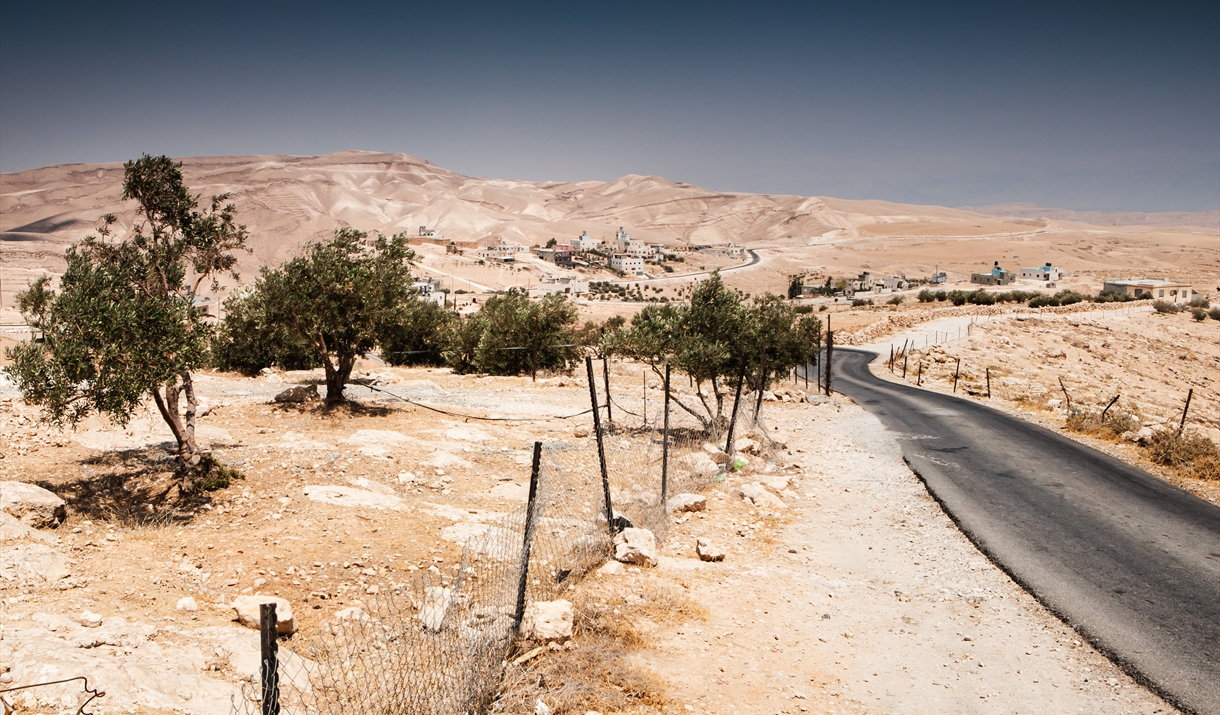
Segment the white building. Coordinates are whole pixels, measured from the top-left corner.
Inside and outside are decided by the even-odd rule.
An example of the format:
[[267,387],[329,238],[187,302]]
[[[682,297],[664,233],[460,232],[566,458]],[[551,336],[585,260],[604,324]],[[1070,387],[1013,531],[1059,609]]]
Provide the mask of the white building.
[[489,246],[475,250],[475,255],[481,258],[497,260],[503,262],[514,262],[517,254],[528,251],[528,247],[513,245],[499,245],[495,246]]
[[644,273],[644,261],[642,257],[625,253],[612,253],[610,261],[610,269],[622,274],[635,275],[639,275]]
[[597,246],[599,242],[588,236],[587,232],[582,232],[581,236],[570,241],[570,245],[574,251],[589,251],[594,250]]
[[1163,279],[1137,278],[1105,280],[1103,286],[1103,292],[1110,292],[1126,294],[1138,298],[1151,298],[1168,301],[1174,303],[1188,303],[1196,294],[1192,289],[1191,284]]
[[1033,280],[1041,282],[1054,282],[1059,280],[1063,277],[1064,273],[1060,268],[1054,266],[1049,262],[1042,266],[1021,268],[1020,277],[1023,279]]
[[908,282],[905,276],[896,276],[890,275],[883,278],[881,282],[882,287],[891,291],[904,290],[908,287]]
[[587,281],[571,277],[549,277],[543,279],[534,289],[534,296],[541,297],[553,293],[562,293],[573,297],[579,295],[587,293],[589,285]]

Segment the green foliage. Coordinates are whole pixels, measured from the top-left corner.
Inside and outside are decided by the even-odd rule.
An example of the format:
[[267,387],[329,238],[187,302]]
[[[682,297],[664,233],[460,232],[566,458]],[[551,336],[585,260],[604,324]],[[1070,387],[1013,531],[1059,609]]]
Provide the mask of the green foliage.
[[1211,308],[1208,312],[1208,314],[1212,319],[1220,321],[1220,307]]
[[305,370],[322,366],[318,354],[302,336],[279,324],[268,323],[257,299],[248,293],[234,295],[225,301],[225,318],[213,338],[211,355],[213,368],[239,372],[248,376],[257,375],[262,369],[274,366],[287,370]]
[[438,366],[445,363],[443,352],[449,344],[457,315],[436,302],[416,300],[405,305],[399,320],[387,323],[380,339],[381,354],[384,360],[392,365],[427,365]]
[[553,237],[546,242],[545,248],[549,249],[554,248],[557,244],[557,239]]
[[935,295],[937,302],[943,302],[947,299],[947,295],[946,291],[942,290],[938,290]]
[[865,307],[874,305],[872,299],[860,298],[856,298],[852,300],[851,306],[856,307]]
[[1187,305],[1192,308],[1206,309],[1210,307],[1210,300],[1205,296],[1201,295],[1197,295],[1191,299]]
[[901,305],[904,301],[904,296],[895,294],[891,296],[886,302],[890,305]]
[[1200,307],[1191,308],[1192,317],[1195,321],[1200,322],[1206,319],[1208,315],[1207,311]]
[[1180,307],[1174,303],[1162,300],[1158,300],[1153,303],[1153,308],[1157,313],[1166,314],[1175,314],[1180,311]]
[[922,289],[918,294],[917,298],[920,302],[929,303],[936,300],[936,294],[932,291],[928,289]]
[[701,388],[710,383],[714,403],[709,403],[700,388],[701,413],[676,398],[676,403],[711,427],[723,420],[726,393],[742,373],[746,374],[752,389],[770,384],[777,376],[786,375],[794,366],[816,361],[821,341],[821,320],[809,314],[799,315],[796,308],[780,297],[767,294],[743,303],[740,295],[726,287],[717,272],[694,287],[689,304],[650,305],[635,315],[630,327],[606,334],[607,352],[647,362],[659,376],[666,361],[678,372],[685,373]]
[[1104,291],[1099,293],[1091,300],[1098,303],[1127,302],[1138,300],[1137,298],[1128,294],[1123,292],[1108,291]]
[[[201,283],[210,279],[215,290],[219,272],[234,273],[235,251],[245,249],[246,229],[235,223],[233,206],[225,203],[227,195],[213,197],[209,209],[199,210],[198,199],[184,185],[179,164],[167,158],[146,156],[126,163],[122,198],[139,202],[139,218],[130,235],[121,240],[111,237],[114,216],[105,216],[97,236],[90,236],[65,251],[66,268],[56,292],[47,278],[40,278],[19,295],[19,305],[29,324],[46,337],[44,342],[24,342],[7,351],[12,365],[6,369],[29,403],[42,406],[48,420],[57,425],[75,424],[91,413],[100,413],[123,425],[147,396],[152,396],[175,437],[183,466],[197,467],[204,457],[194,438],[194,396],[191,372],[208,364],[212,330],[193,304]],[[179,397],[186,396],[186,413],[179,414]],[[184,476],[184,489],[195,486]]]
[[802,295],[804,274],[797,274],[789,277],[789,284],[787,293],[787,297],[790,299],[800,298]]
[[409,267],[415,255],[408,247],[405,234],[369,239],[366,233],[348,228],[338,229],[330,241],[305,245],[304,254],[274,269],[265,267],[247,299],[259,324],[270,326],[308,344],[326,371],[327,401],[331,405],[344,401],[343,391],[357,357],[376,348],[385,336],[396,335],[402,340],[401,325],[407,321],[418,300]]
[[450,365],[459,373],[476,372],[495,375],[535,374],[539,370],[566,370],[578,356],[574,327],[578,316],[575,305],[563,294],[554,293],[532,302],[524,291],[515,288],[488,299],[479,312],[462,321],[454,331],[449,357]]

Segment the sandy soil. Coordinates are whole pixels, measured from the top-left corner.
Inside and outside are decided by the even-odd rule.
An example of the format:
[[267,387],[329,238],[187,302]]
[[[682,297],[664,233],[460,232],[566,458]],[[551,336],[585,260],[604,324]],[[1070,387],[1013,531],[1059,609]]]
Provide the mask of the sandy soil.
[[[199,430],[221,459],[242,469],[247,478],[201,498],[173,501],[164,429],[150,412],[121,430],[93,420],[71,434],[38,426],[35,411],[0,389],[0,420],[5,432],[0,478],[38,482],[69,500],[69,521],[46,535],[68,574],[48,582],[36,576],[1,581],[0,656],[18,682],[90,671],[111,695],[93,711],[228,713],[228,698],[257,671],[252,631],[235,626],[229,602],[243,592],[278,594],[292,601],[301,630],[286,646],[307,642],[340,609],[362,603],[371,589],[391,589],[418,570],[452,571],[470,528],[523,502],[531,441],[570,438],[576,425],[588,427],[588,416],[558,419],[584,410],[587,392],[578,379],[462,378],[440,370],[380,368],[364,364],[387,390],[457,413],[514,418],[503,422],[468,421],[353,390],[366,406],[354,413],[324,413],[266,404],[285,385],[317,378],[305,372],[248,379],[219,374],[201,375],[196,386],[211,406]],[[628,596],[643,578],[681,583],[710,610],[709,621],[677,627],[643,624],[650,646],[637,657],[666,681],[673,700],[704,712],[844,711],[849,712],[1169,711],[1157,699],[1118,672],[994,568],[958,533],[900,461],[895,445],[878,423],[847,402],[821,406],[769,403],[773,426],[789,446],[776,468],[793,483],[779,495],[792,509],[769,516],[742,502],[731,479],[712,492],[710,512],[686,518],[671,531],[661,568],[626,576],[615,588]],[[302,490],[309,485],[349,485],[402,500],[401,510],[340,506],[308,500]],[[729,551],[725,564],[703,564],[693,558],[693,538],[706,535]],[[80,627],[74,620],[86,609],[103,615],[105,634]],[[619,365],[615,380],[640,381],[639,366]],[[197,599],[199,612],[175,610],[184,595]],[[157,518],[147,523],[147,505],[163,498]]]

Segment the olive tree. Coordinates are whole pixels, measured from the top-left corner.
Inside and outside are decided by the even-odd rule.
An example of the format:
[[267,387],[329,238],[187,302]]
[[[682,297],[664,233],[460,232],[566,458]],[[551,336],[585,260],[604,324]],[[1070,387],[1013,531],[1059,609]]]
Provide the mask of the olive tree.
[[797,317],[796,308],[777,296],[763,295],[744,303],[739,294],[727,288],[716,272],[711,277],[695,286],[688,304],[673,303],[648,305],[634,317],[629,328],[621,328],[609,336],[606,342],[609,352],[647,362],[658,376],[662,376],[665,363],[689,376],[695,384],[699,407],[688,404],[676,395],[670,395],[673,402],[711,429],[725,421],[725,403],[732,386],[744,373],[751,389],[765,389],[777,376],[787,374],[794,366],[814,361],[821,340],[821,322],[812,316]]
[[451,348],[450,363],[457,372],[479,372],[496,375],[512,375],[526,373],[536,376],[538,370],[566,370],[577,354],[575,327],[578,315],[576,307],[565,294],[552,293],[539,300],[531,300],[524,291],[515,288],[489,298],[478,312],[462,321],[454,330],[454,343]]
[[12,364],[6,369],[29,403],[43,406],[46,418],[55,425],[74,425],[92,413],[102,414],[119,424],[126,424],[149,395],[176,440],[184,491],[228,478],[216,462],[199,447],[195,435],[196,397],[191,373],[207,364],[211,330],[195,303],[200,287],[209,280],[215,291],[219,274],[228,273],[236,279],[234,252],[245,248],[246,228],[237,224],[227,195],[213,196],[209,208],[199,209],[199,195],[189,193],[183,182],[180,165],[166,156],[144,157],[126,163],[121,198],[138,202],[137,220],[127,237],[115,236],[116,217],[106,214],[97,233],[70,247],[65,253],[66,267],[57,291],[48,277],[39,278],[17,297],[27,322],[44,340],[20,343],[6,352]]
[[344,391],[357,358],[377,347],[385,336],[404,321],[418,299],[409,268],[415,254],[408,248],[405,234],[370,239],[367,233],[343,227],[329,241],[306,244],[302,255],[274,268],[264,268],[248,296],[258,324],[275,327],[290,337],[307,343],[325,370],[328,406],[345,402]]

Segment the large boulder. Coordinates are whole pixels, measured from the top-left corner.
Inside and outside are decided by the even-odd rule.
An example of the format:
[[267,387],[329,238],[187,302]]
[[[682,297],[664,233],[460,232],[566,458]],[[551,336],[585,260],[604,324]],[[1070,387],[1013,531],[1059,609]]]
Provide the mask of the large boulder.
[[317,384],[305,386],[295,386],[287,389],[276,395],[274,401],[278,403],[302,403],[320,400]]
[[710,457],[716,464],[723,464],[727,462],[729,458],[728,454],[717,445],[710,443],[705,443],[703,446],[703,453]]
[[526,608],[522,623],[522,635],[530,640],[543,641],[564,640],[570,638],[573,632],[574,612],[572,602],[561,599],[553,601],[538,601],[530,603]]
[[51,492],[35,485],[16,481],[2,481],[0,485],[0,511],[6,512],[28,526],[36,528],[55,528],[66,519],[66,505],[63,499]]
[[639,528],[627,528],[618,533],[614,538],[615,560],[619,562],[647,566],[655,566],[657,562],[657,549],[655,537],[650,530]]
[[274,603],[276,607],[277,633],[281,635],[290,635],[296,632],[297,628],[290,603],[285,599],[273,596],[255,595],[238,596],[233,602],[232,606],[236,613],[236,620],[245,626],[258,629],[261,623],[260,606],[264,603]]

